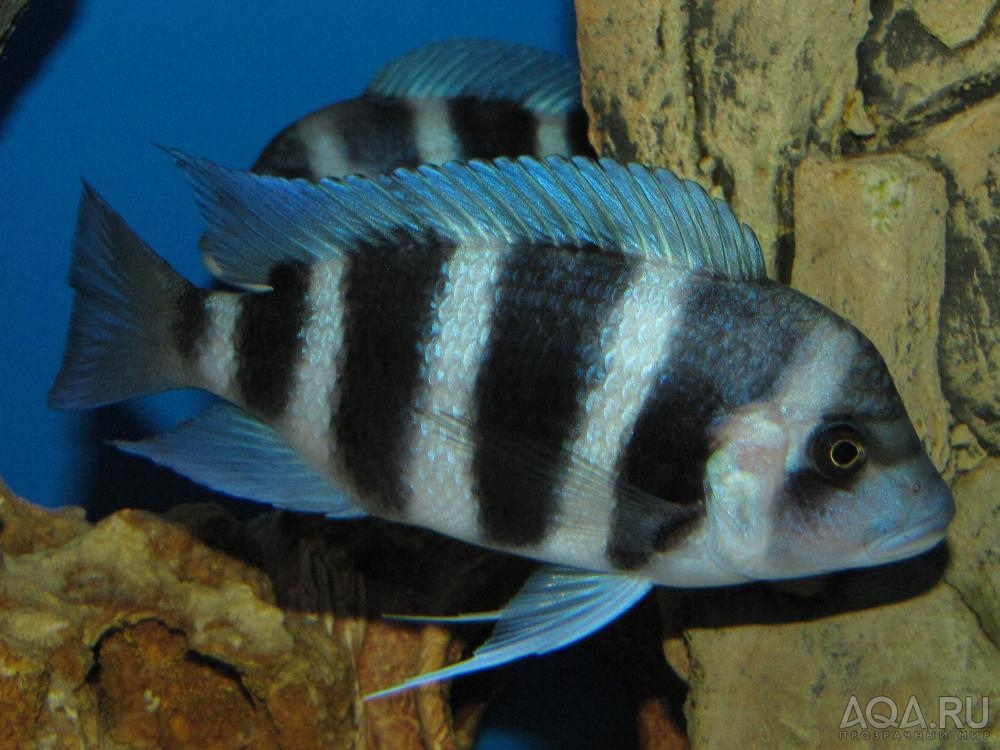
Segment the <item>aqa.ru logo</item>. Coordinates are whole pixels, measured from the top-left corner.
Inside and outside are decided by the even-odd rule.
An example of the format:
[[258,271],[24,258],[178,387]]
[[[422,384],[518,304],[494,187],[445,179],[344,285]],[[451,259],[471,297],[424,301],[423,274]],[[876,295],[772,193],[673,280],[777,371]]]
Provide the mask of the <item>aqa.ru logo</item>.
[[[937,719],[928,721],[915,696],[911,696],[901,714],[894,700],[886,696],[877,696],[868,701],[863,710],[856,696],[851,695],[840,724],[840,730],[860,727],[862,737],[873,734],[867,730],[896,730],[885,734],[908,736],[915,732],[947,736],[950,718],[952,727],[958,731],[960,737],[970,734],[968,730],[974,730],[975,739],[989,737],[989,732],[978,732],[989,724],[989,700],[987,696],[982,696],[981,705],[977,706],[972,697],[941,696],[938,700]],[[858,734],[857,729],[850,733],[840,732],[842,738],[849,734]]]

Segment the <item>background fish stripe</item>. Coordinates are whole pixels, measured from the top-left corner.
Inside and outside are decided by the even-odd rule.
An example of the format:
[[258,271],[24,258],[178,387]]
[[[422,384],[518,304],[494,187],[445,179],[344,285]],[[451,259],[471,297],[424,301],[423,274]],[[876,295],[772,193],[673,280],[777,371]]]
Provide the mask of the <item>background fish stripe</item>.
[[307,147],[300,132],[300,123],[295,123],[286,128],[268,143],[251,168],[255,173],[277,175],[292,179],[298,178],[314,180],[321,176],[314,171]]
[[199,346],[206,334],[210,323],[206,304],[208,292],[192,285],[186,285],[182,291],[176,302],[172,333],[175,347],[182,358],[189,363],[197,362]]
[[241,300],[240,311],[235,330],[236,338],[235,348],[239,364],[236,375],[236,381],[244,404],[253,411],[273,420],[282,413],[289,399],[294,370],[302,354],[302,329],[310,312],[307,297],[310,271],[305,265],[298,263],[286,263],[275,266],[270,273],[268,282],[273,291],[244,295]]
[[531,112],[519,104],[506,101],[485,101],[469,97],[460,97],[448,100],[450,124],[461,144],[462,158],[492,159],[501,156],[515,156],[535,153],[535,135],[537,120]]
[[344,334],[341,359],[341,384],[337,414],[331,425],[344,466],[359,493],[382,513],[398,515],[405,509],[407,498],[402,479],[406,468],[405,445],[414,414],[413,409],[418,388],[423,381],[423,346],[432,334],[437,315],[437,306],[447,281],[447,266],[456,246],[436,236],[415,236],[401,230],[392,240],[380,245],[362,245],[350,256],[344,280]]
[[[518,547],[540,544],[554,519],[566,450],[579,430],[586,391],[603,377],[602,331],[607,316],[627,288],[636,260],[592,246],[555,248],[526,243],[513,249],[501,274],[486,357],[477,376],[474,397],[476,424],[479,435],[473,457],[473,472],[478,500],[480,529],[486,541]],[[513,443],[529,449],[530,473],[511,459],[509,445]]]
[[462,157],[459,140],[450,125],[450,116],[447,100],[439,99],[429,99],[427,100],[411,100],[414,137],[421,163],[434,164],[442,164]]
[[[704,481],[706,462],[710,454],[712,431],[725,414],[745,404],[767,397],[813,323],[804,306],[797,310],[795,299],[776,292],[769,282],[752,283],[700,276],[692,276],[683,299],[682,321],[671,344],[671,352],[641,410],[619,462],[617,500],[607,552],[614,565],[630,570],[643,566],[656,551],[664,551],[684,538],[684,529],[704,505]],[[630,485],[653,497],[693,509],[689,514],[665,507],[661,513],[639,514],[631,509],[635,502]]]
[[352,171],[363,171],[387,172],[398,167],[417,166],[421,161],[415,137],[412,108],[405,99],[386,97],[365,97],[340,103],[336,110],[337,129],[345,147],[349,161],[353,166]]
[[569,154],[586,156],[593,158],[597,157],[596,151],[591,144],[588,137],[589,123],[586,111],[582,110],[575,110],[568,115],[566,123],[566,137]]

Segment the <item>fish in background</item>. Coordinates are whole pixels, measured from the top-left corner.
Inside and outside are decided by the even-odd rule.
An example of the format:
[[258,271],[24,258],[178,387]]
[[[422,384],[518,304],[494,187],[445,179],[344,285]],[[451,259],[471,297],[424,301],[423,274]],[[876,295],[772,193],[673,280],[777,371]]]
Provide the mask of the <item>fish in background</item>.
[[220,281],[241,292],[198,289],[175,272],[88,186],[81,199],[70,277],[75,294],[65,355],[49,397],[54,408],[86,409],[172,388],[201,387],[222,400],[169,433],[118,446],[230,495],[337,518],[372,516],[421,527],[545,563],[501,611],[460,619],[495,619],[494,632],[470,659],[381,690],[376,696],[560,648],[598,630],[656,586],[701,587],[797,577],[900,560],[939,543],[954,512],[951,495],[922,448],[884,362],[867,338],[828,308],[767,278],[757,238],[722,203],[667,171],[582,158],[505,158],[311,182],[251,174],[172,151],[193,187],[207,227],[203,244],[207,265]]
[[595,155],[587,137],[587,117],[581,106],[579,70],[561,57],[517,43],[474,39],[455,39],[429,44],[390,63],[376,74],[362,96],[329,105],[289,125],[270,141],[251,168],[253,172],[314,180],[356,174],[374,176],[401,167],[522,155]]

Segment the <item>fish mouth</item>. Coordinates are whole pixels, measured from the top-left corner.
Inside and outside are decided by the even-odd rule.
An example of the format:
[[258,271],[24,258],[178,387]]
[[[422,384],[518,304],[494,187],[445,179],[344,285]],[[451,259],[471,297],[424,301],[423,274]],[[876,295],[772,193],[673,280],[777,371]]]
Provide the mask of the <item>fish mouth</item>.
[[937,544],[945,537],[946,529],[954,514],[954,507],[950,506],[945,513],[938,509],[916,524],[897,532],[882,536],[872,541],[866,548],[866,553],[875,563],[882,564],[907,558],[928,550]]

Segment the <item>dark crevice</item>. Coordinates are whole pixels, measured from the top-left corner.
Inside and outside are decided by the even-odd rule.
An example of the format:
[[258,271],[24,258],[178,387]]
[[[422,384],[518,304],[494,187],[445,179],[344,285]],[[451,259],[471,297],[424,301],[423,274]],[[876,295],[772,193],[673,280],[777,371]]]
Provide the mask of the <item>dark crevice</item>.
[[[704,78],[697,64],[698,56],[696,38],[697,28],[709,29],[711,25],[711,11],[710,6],[706,9],[699,8],[697,0],[689,0],[685,4],[687,27],[684,34],[686,76],[688,93],[691,97],[694,114],[693,138],[697,151],[699,161],[711,155],[703,134],[705,130],[707,117],[707,103],[705,99],[705,91]],[[717,161],[715,172],[721,169]],[[727,192],[727,199],[731,197]],[[713,173],[712,180],[716,179]]]
[[[922,26],[914,13],[906,8],[896,11],[891,0],[873,0],[870,5],[872,17],[868,30],[857,49],[858,75],[856,85],[863,95],[865,102],[874,106],[892,120],[883,133],[886,146],[896,146],[915,136],[922,130],[944,121],[978,103],[996,96],[1000,91],[1000,74],[983,72],[950,85],[896,117],[892,92],[878,72],[880,62],[894,71],[913,66],[926,59],[950,60],[964,54],[978,43],[974,41],[957,49],[948,48]],[[845,153],[857,153],[857,145],[848,140],[843,143]]]
[[943,90],[906,114],[906,120],[890,126],[886,138],[889,146],[895,146],[917,135],[919,131],[943,122],[981,102],[992,98],[1000,94],[1000,76],[983,76],[976,80],[962,80]]
[[797,163],[779,168],[775,177],[775,196],[778,219],[778,226],[775,241],[776,245],[774,267],[774,277],[782,284],[790,284],[795,255],[794,202],[794,175]]
[[185,661],[208,668],[216,674],[237,686],[243,698],[251,708],[256,708],[256,702],[252,694],[243,682],[241,673],[230,665],[220,660],[197,651],[187,650],[184,656]]

